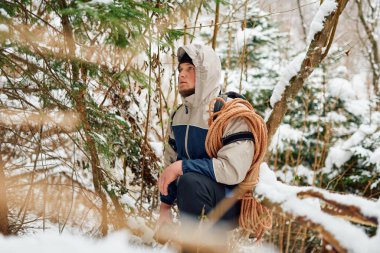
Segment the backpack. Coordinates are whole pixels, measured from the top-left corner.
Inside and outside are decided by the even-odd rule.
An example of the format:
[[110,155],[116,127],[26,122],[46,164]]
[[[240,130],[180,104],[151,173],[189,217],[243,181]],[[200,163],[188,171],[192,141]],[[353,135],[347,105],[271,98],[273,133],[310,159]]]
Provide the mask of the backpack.
[[[254,141],[253,133],[249,132],[238,132],[240,133],[232,134],[223,138],[222,139],[223,146],[230,144],[230,143],[242,140],[250,140]],[[217,96],[223,98],[223,100],[227,102],[228,99],[233,99],[240,98],[246,100],[247,100],[244,96],[238,93],[233,91],[230,91],[225,93],[221,93]],[[221,101],[217,100],[214,105],[214,109],[213,112],[215,113],[221,110],[224,104]],[[169,141],[168,142],[174,151],[177,151],[175,140],[169,137]],[[182,104],[177,107],[177,108],[173,113],[171,117],[170,127],[172,128],[172,123],[175,115],[177,111],[183,104]],[[214,121],[216,117],[217,116],[214,116]]]

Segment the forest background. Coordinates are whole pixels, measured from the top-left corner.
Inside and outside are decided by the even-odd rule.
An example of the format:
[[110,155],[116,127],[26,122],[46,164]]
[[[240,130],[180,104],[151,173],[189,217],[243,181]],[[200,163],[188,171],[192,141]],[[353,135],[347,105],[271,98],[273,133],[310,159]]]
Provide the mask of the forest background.
[[[162,156],[171,114],[181,102],[177,89],[176,50],[182,44],[200,43],[212,46],[222,59],[222,86],[224,91],[235,91],[245,95],[257,111],[267,122],[270,140],[266,162],[280,181],[293,186],[312,186],[332,192],[349,193],[376,202],[380,197],[380,87],[379,28],[380,2],[373,0],[336,1],[334,12],[323,12],[322,4],[335,4],[334,0],[316,1],[307,0],[277,1],[116,1],[107,0],[79,1],[44,1],[5,0],[0,2],[0,228],[2,234],[24,235],[38,231],[68,231],[98,237],[126,227],[140,238],[148,237],[155,223],[159,201],[156,181],[162,166]],[[265,239],[282,251],[322,250],[323,239],[315,229],[305,227],[303,222],[275,208],[273,228]],[[371,237],[375,235],[377,225],[361,224],[365,234]]]

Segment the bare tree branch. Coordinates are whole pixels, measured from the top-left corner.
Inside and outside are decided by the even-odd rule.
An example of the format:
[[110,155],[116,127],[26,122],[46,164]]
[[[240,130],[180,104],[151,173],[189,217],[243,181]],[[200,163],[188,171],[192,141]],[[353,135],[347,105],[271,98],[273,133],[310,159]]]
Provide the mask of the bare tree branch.
[[[369,42],[371,46],[370,52],[368,52],[368,53],[370,57],[370,63],[372,71],[373,76],[372,79],[372,83],[375,93],[376,96],[380,96],[379,86],[380,72],[380,61],[379,54],[378,39],[376,39],[374,34],[373,31],[369,25],[367,20],[365,18],[363,10],[362,1],[356,0],[357,8],[358,6],[358,11],[359,19],[364,28],[366,34],[368,38]],[[372,11],[371,15],[375,15],[373,8],[369,2],[368,4]],[[380,108],[380,101],[379,103],[379,110]],[[373,17],[374,19],[377,17]]]

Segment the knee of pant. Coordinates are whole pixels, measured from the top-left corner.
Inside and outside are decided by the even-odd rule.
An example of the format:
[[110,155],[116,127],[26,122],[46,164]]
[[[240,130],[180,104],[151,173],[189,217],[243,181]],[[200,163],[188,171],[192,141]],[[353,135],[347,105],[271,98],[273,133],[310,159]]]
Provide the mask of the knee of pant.
[[179,178],[177,186],[177,204],[180,212],[195,216],[201,215],[203,208],[206,214],[211,208],[213,204],[212,198],[213,199],[212,195],[206,186],[208,181],[206,177],[200,174],[196,173],[186,173]]
[[194,189],[195,183],[196,185],[199,180],[198,180],[197,176],[201,176],[198,174],[198,175],[195,173],[188,173],[184,174],[179,178],[177,187],[179,192],[180,191],[183,189],[186,189],[187,191],[191,189]]

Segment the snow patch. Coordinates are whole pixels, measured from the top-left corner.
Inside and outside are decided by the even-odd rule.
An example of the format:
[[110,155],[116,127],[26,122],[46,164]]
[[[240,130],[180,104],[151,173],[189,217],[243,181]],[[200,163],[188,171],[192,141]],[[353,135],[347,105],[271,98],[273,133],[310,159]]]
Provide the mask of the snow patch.
[[342,146],[343,148],[347,149],[353,147],[353,146],[361,144],[365,137],[368,135],[372,134],[376,131],[377,127],[374,125],[364,125],[364,124],[359,127],[359,129],[347,140],[346,140]]
[[132,197],[127,194],[125,194],[121,196],[120,201],[121,203],[126,205],[134,209],[136,209],[136,200],[132,198]]
[[89,4],[109,4],[113,3],[113,0],[93,0],[88,3]]
[[[350,159],[355,152],[363,152],[360,148],[358,149],[363,141],[367,136],[372,134],[376,131],[377,127],[374,125],[366,125],[362,124],[359,128],[352,136],[345,141],[336,143],[335,147],[330,148],[325,164],[325,168],[323,170],[324,173],[330,173],[333,166],[334,165],[339,168],[346,162]],[[362,154],[368,153],[367,151]]]
[[347,118],[345,116],[338,113],[334,111],[330,112],[328,112],[326,116],[328,121],[333,122],[342,123],[347,121]]
[[4,24],[0,24],[0,32],[9,32],[9,27],[8,26]]
[[367,73],[365,72],[361,72],[361,73],[354,75],[351,80],[352,87],[357,98],[360,99],[367,100],[369,99],[371,94],[369,94],[370,92],[366,83],[368,80]]
[[285,144],[288,143],[292,143],[290,142],[296,143],[301,139],[303,138],[303,134],[302,131],[293,128],[288,124],[284,124],[280,125],[273,137],[269,148],[272,152],[278,149],[281,151],[283,151],[287,145]]
[[379,172],[380,174],[380,147],[376,149],[372,154],[370,158],[370,162],[374,164],[376,164],[376,168],[377,172]]
[[348,111],[356,116],[361,117],[366,117],[369,115],[370,109],[370,102],[367,100],[353,100],[349,101],[344,105],[347,111]]
[[307,181],[308,184],[311,185],[313,184],[314,175],[314,171],[309,168],[302,165],[299,165],[296,169],[297,175],[301,177],[306,177]]
[[173,252],[168,249],[159,247],[153,248],[140,245],[132,244],[130,240],[134,238],[126,231],[120,231],[111,234],[104,238],[96,240],[76,235],[68,234],[63,234],[61,235],[57,234],[45,233],[32,236],[21,237],[4,237],[0,234],[0,243],[2,252],[18,252],[41,253],[48,253],[52,252],[59,253],[64,253],[68,252],[75,253],[85,252],[98,253],[110,252],[131,253],[139,252],[143,253],[148,252]]
[[344,101],[350,100],[355,98],[355,94],[352,86],[350,82],[345,79],[341,78],[333,78],[335,79],[331,79],[328,83],[328,91],[331,95],[331,96],[339,98],[343,100]]
[[164,146],[162,142],[158,141],[149,141],[150,145],[155,153],[158,157],[162,157],[163,156],[163,152]]
[[0,76],[0,88],[3,88],[7,83],[7,78],[4,76]]
[[326,159],[324,172],[327,173],[331,172],[331,170],[333,166],[334,165],[339,168],[352,157],[352,152],[344,149],[339,146],[335,146],[331,148],[330,149],[328,155]]
[[306,52],[302,52],[304,53],[301,53],[292,60],[280,73],[279,81],[275,87],[271,96],[270,101],[271,107],[273,108],[276,103],[282,98],[282,94],[283,94],[291,79],[293,77],[298,74],[299,71],[301,67],[303,61],[306,56]]
[[7,18],[10,18],[9,14],[6,12],[7,11],[1,8],[0,9],[0,15],[1,15]]
[[308,42],[310,43],[314,37],[316,33],[320,32],[323,29],[324,25],[325,17],[326,17],[336,10],[337,6],[337,4],[335,0],[325,0],[320,6],[318,10],[311,23],[309,32],[307,38]]

